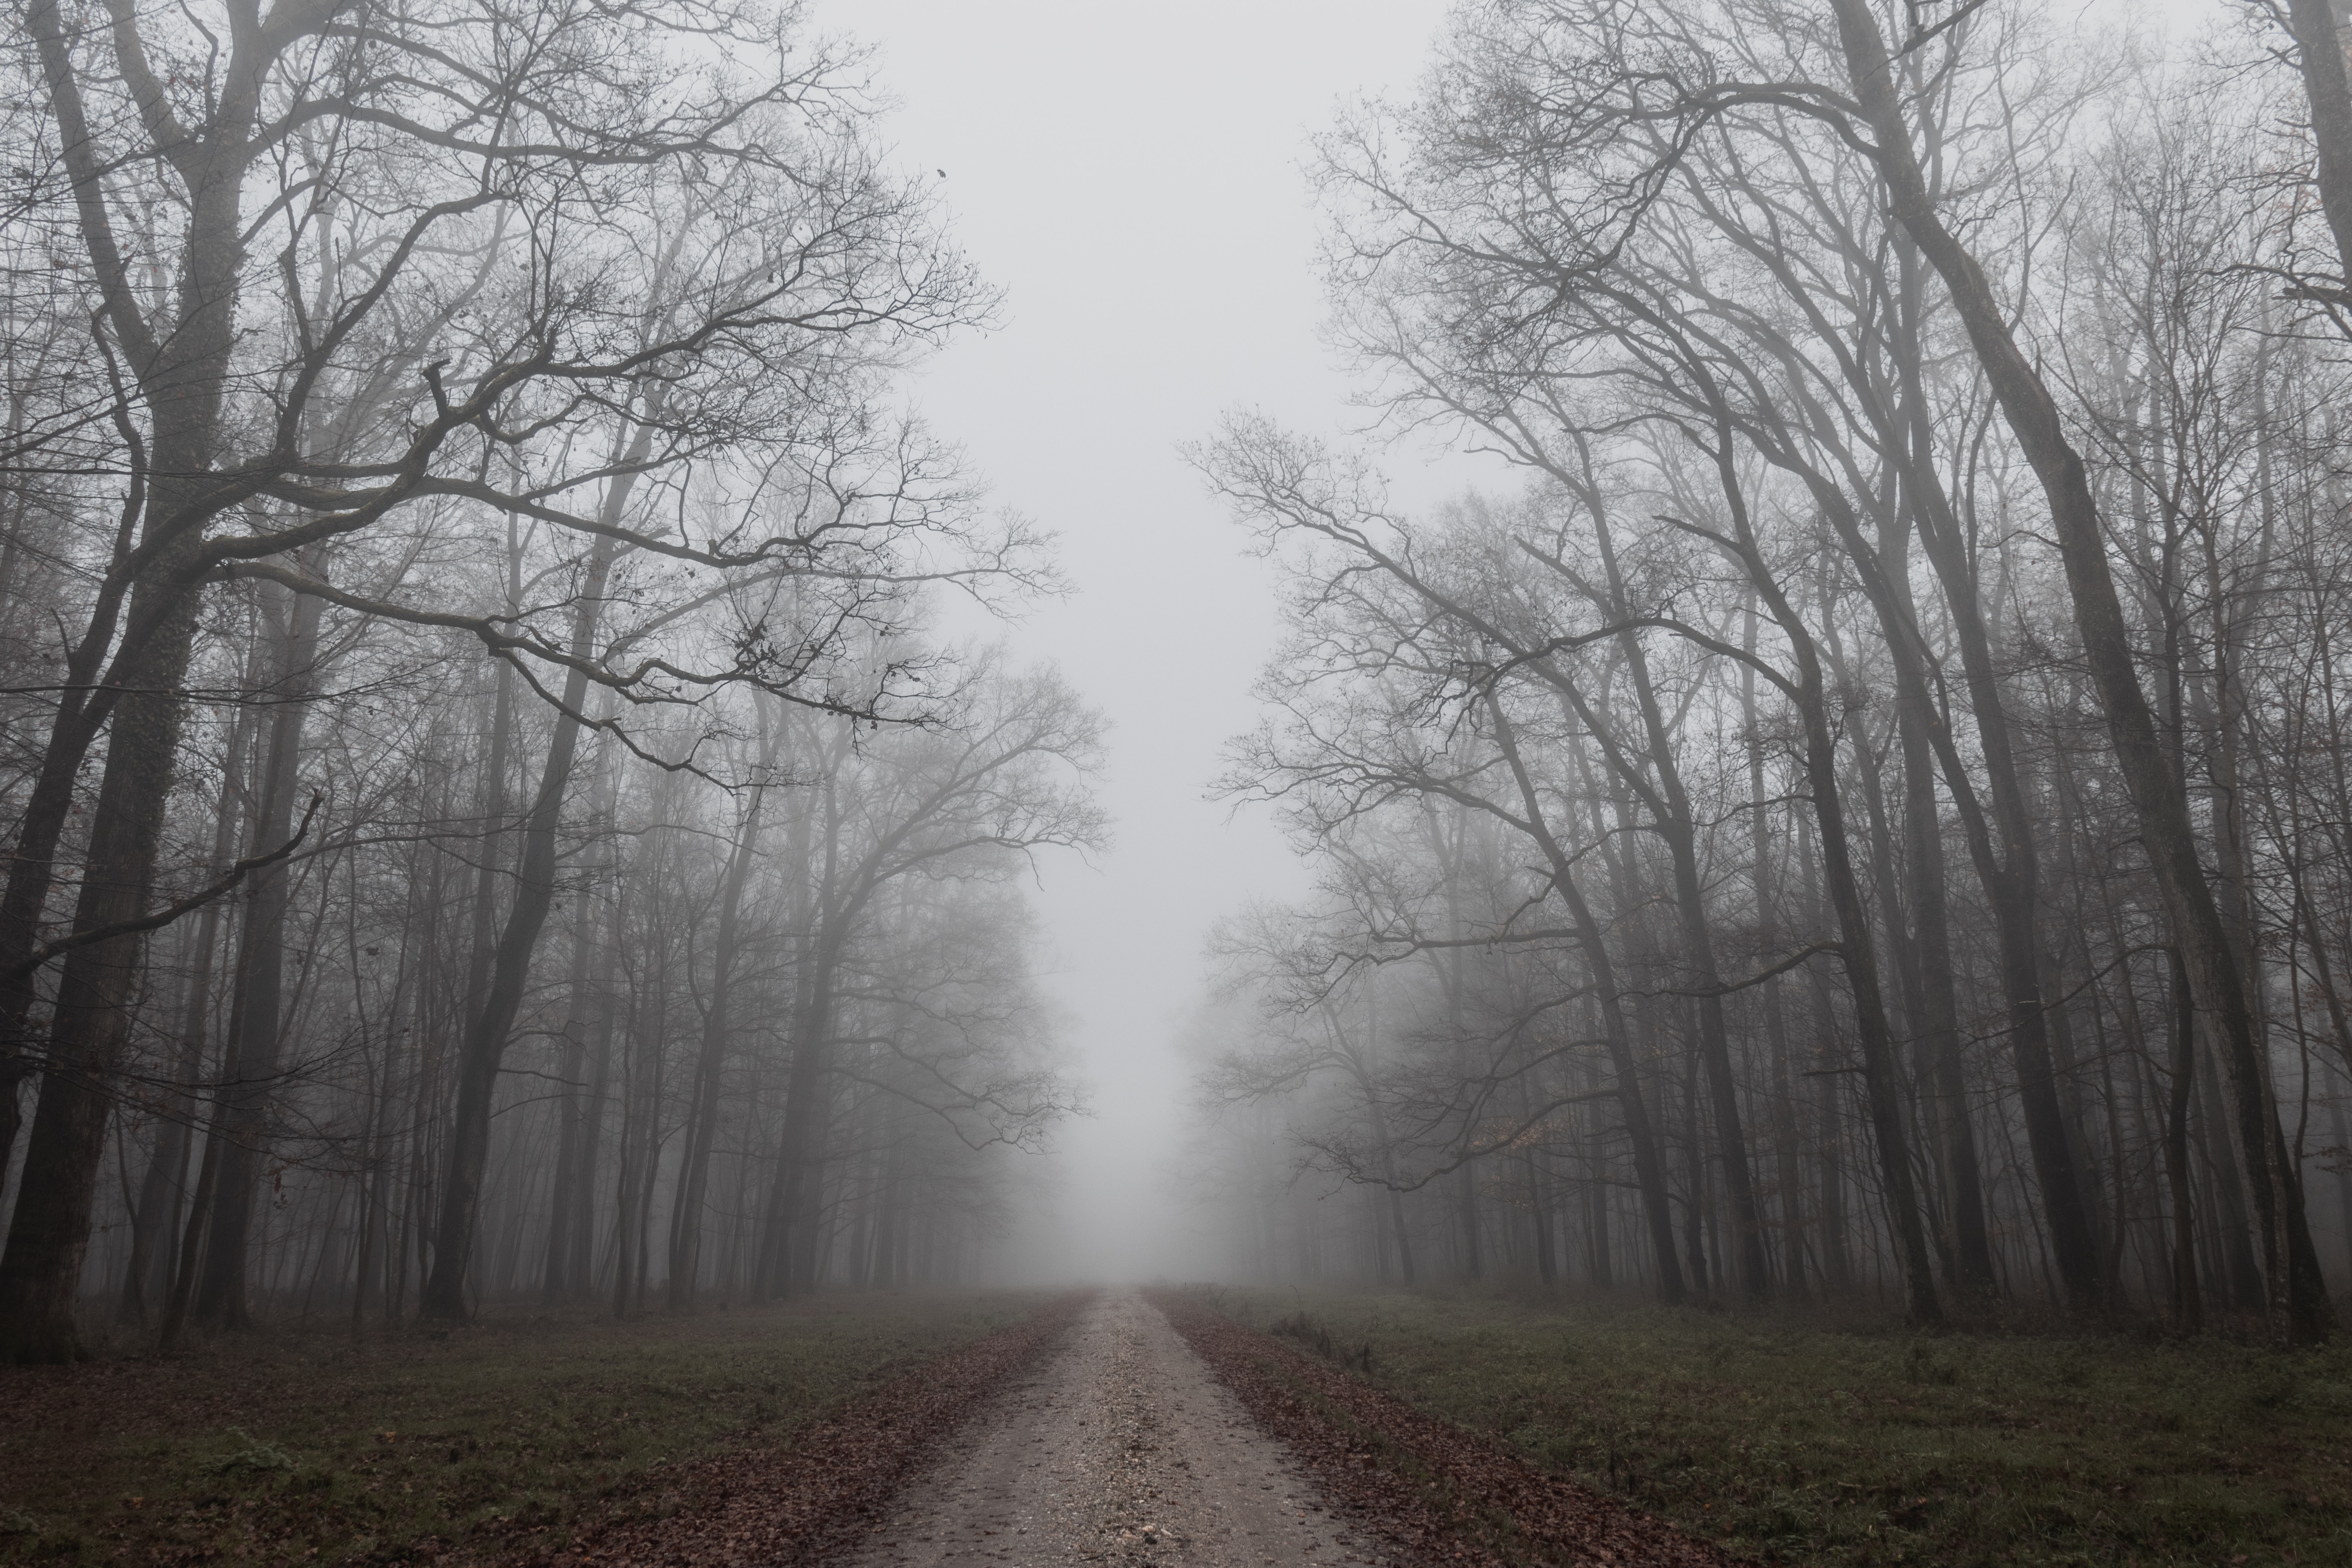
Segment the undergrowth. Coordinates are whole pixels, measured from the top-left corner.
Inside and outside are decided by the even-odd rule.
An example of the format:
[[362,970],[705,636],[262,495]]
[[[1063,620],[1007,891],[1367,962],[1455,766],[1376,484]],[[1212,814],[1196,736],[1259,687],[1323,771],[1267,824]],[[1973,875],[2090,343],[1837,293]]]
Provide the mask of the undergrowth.
[[1312,1314],[1300,1310],[1286,1318],[1276,1319],[1268,1325],[1268,1331],[1295,1341],[1338,1365],[1370,1374],[1375,1371],[1372,1347],[1368,1341],[1352,1347],[1333,1339],[1327,1324]]
[[77,1565],[117,1562],[382,1564],[495,1556],[521,1546],[543,1552],[599,1510],[664,1510],[661,1467],[739,1445],[778,1441],[866,1387],[1026,1315],[1041,1297],[968,1292],[817,1298],[675,1319],[494,1318],[454,1331],[414,1330],[358,1344],[331,1332],[250,1331],[173,1358],[124,1358],[70,1367],[0,1370],[0,1564]]
[[1499,1437],[1522,1455],[1759,1560],[1828,1564],[2352,1564],[2352,1345],[2288,1352],[2218,1337],[2191,1342],[2113,1331],[1955,1332],[1928,1338],[1867,1317],[1828,1321],[1794,1308],[1736,1315],[1535,1293],[1282,1289],[1219,1292],[1220,1310],[1300,1342],[1432,1412]]

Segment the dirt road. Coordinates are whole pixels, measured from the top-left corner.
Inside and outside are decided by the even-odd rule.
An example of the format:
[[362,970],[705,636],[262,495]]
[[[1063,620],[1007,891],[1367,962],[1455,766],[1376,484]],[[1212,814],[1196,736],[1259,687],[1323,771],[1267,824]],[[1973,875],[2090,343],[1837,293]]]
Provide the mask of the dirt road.
[[952,1436],[846,1561],[862,1568],[922,1568],[943,1563],[1248,1565],[1354,1563],[1396,1566],[1387,1552],[1350,1530],[1279,1445],[1262,1432],[1152,1306],[1132,1292],[1116,1290],[1095,1300],[1056,1352],[1011,1382]]

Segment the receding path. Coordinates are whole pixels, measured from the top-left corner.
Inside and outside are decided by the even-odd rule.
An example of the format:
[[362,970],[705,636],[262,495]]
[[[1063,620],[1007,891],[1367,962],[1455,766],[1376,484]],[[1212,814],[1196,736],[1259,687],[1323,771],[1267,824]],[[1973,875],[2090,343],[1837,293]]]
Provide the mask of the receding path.
[[1394,1563],[1388,1552],[1349,1529],[1276,1442],[1260,1430],[1153,1307],[1130,1291],[1108,1292],[1089,1306],[1059,1352],[1009,1383],[911,1481],[884,1521],[845,1560],[863,1568],[918,1568],[944,1563],[1068,1564],[1121,1563],[1218,1565]]

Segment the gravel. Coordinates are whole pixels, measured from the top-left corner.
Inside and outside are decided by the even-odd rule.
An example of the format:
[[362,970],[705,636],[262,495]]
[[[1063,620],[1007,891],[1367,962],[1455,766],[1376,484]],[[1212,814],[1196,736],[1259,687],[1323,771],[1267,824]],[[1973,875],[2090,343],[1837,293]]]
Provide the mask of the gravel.
[[1097,1296],[1057,1352],[1010,1374],[992,1405],[978,1407],[842,1561],[859,1568],[925,1568],[943,1563],[1235,1565],[1358,1563],[1403,1568],[1408,1561],[1338,1512],[1307,1471],[1259,1426],[1151,1304],[1132,1291]]

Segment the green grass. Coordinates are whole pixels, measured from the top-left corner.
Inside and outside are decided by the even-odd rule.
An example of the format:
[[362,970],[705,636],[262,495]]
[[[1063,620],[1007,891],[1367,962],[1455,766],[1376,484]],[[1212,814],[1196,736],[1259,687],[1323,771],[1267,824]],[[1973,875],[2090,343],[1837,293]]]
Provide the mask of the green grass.
[[1524,1456],[1758,1559],[1826,1564],[2352,1564],[2352,1343],[2289,1353],[2214,1338],[2188,1343],[2116,1333],[1953,1333],[1927,1339],[1886,1323],[1832,1323],[1793,1309],[1734,1315],[1601,1300],[1472,1292],[1280,1289],[1223,1292],[1224,1309],[1264,1328],[1305,1312],[1337,1348],[1370,1354],[1371,1379],[1427,1410],[1502,1437]]
[[784,1436],[887,1376],[1025,1316],[1043,1298],[1013,1292],[822,1297],[763,1308],[615,1322],[588,1318],[499,1317],[451,1331],[414,1331],[358,1344],[331,1332],[253,1331],[170,1359],[126,1357],[77,1367],[0,1370],[0,1563],[388,1563],[449,1554],[488,1555],[506,1544],[558,1545],[573,1522],[606,1509],[666,1507],[650,1468]]

